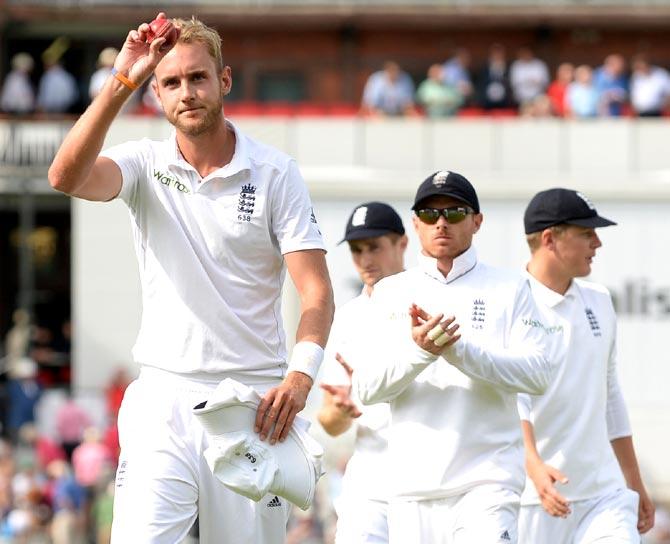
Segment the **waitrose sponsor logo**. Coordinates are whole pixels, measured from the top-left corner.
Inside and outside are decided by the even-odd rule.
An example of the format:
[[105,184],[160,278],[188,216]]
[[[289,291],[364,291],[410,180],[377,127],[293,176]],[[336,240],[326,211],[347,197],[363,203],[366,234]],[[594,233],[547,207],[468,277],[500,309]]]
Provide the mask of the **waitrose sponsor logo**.
[[538,320],[530,318],[522,318],[522,323],[529,327],[542,329],[545,333],[550,334],[561,332],[563,331],[563,325],[547,326]]
[[153,176],[159,183],[164,185],[169,188],[173,188],[181,192],[186,194],[190,194],[190,191],[187,186],[182,183],[175,177],[160,171],[154,169]]

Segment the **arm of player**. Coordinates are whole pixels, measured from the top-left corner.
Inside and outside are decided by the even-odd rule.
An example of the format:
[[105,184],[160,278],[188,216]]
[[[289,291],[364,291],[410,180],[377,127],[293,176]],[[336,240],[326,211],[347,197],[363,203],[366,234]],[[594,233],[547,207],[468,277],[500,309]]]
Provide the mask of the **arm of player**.
[[[638,521],[638,529],[642,534],[648,531],[654,526],[655,514],[655,507],[643,483],[640,472],[632,439],[632,431],[625,402],[618,381],[616,340],[613,340],[611,348],[608,363],[607,385],[608,389],[607,396],[607,409],[606,414],[609,439],[627,484],[629,488],[637,492],[639,496]],[[616,338],[616,328],[612,336]]]
[[553,516],[566,518],[571,512],[569,502],[556,488],[556,483],[567,484],[568,478],[557,469],[545,463],[537,451],[533,425],[525,414],[530,412],[530,398],[526,395],[518,395],[518,402],[525,452],[525,466],[527,474],[536,489],[542,505],[546,512]]
[[360,417],[362,414],[354,402],[351,397],[351,378],[353,370],[347,363],[342,356],[338,353],[336,357],[337,362],[342,366],[350,382],[346,385],[334,385],[323,383],[319,386],[324,390],[324,398],[322,406],[317,416],[318,420],[326,432],[332,436],[337,436],[343,433],[349,429],[354,419]]
[[[313,354],[308,354],[310,359],[300,371],[292,370],[293,359],[289,365],[289,371],[283,382],[277,387],[270,389],[262,399],[257,411],[255,430],[263,441],[269,436],[272,444],[285,439],[296,416],[304,407],[323,355],[322,347],[326,345],[334,313],[333,295],[323,250],[316,249],[290,252],[284,255],[285,261],[300,298],[301,314],[296,335],[296,346],[301,343]],[[321,349],[320,356],[315,352]]]
[[642,480],[631,436],[617,438],[611,441],[611,444],[622,471],[628,487],[638,493],[639,497],[638,519],[638,523],[637,527],[640,533],[646,533],[654,526],[655,518],[655,508],[654,504],[646,490]]
[[[409,309],[412,342],[404,349],[396,349],[396,346],[386,343],[374,344],[377,349],[376,353],[369,356],[371,364],[356,371],[353,377],[353,385],[362,403],[366,405],[390,401],[402,393],[424,369],[435,362],[444,348],[457,342],[461,336],[456,333],[458,326],[452,317],[445,320],[443,314],[429,316],[420,310],[416,305],[412,305]],[[372,334],[373,338],[393,337],[403,335],[403,331],[399,331],[383,326],[385,320],[381,319],[382,326],[378,332]],[[440,324],[446,344],[438,346],[429,335]]]
[[[120,169],[110,158],[98,157],[108,130],[123,105],[133,91],[126,85],[114,77],[109,77],[101,92],[75,124],[63,141],[49,169],[48,178],[52,188],[70,195],[97,201],[106,201],[115,198],[121,189],[122,177]],[[130,31],[115,62],[115,68],[132,82],[140,86],[148,79],[160,61],[171,48],[160,49],[165,42],[165,38],[157,38],[150,43],[146,43],[149,24],[143,23],[135,30]],[[166,18],[161,12],[158,17]]]
[[[552,361],[545,353],[546,332],[554,329],[542,323],[527,282],[523,281],[519,285],[515,295],[513,310],[510,320],[511,327],[503,347],[483,346],[470,341],[466,338],[444,350],[443,355],[446,360],[472,379],[483,381],[512,392],[525,393],[536,395],[543,394],[554,375],[555,367]],[[559,328],[551,334],[560,334]]]

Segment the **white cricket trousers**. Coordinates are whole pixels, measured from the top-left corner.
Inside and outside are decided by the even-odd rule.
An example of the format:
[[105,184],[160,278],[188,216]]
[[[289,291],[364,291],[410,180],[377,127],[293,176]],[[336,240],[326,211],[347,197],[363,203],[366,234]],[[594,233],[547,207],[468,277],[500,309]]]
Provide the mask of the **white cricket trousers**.
[[517,528],[520,497],[517,493],[496,484],[487,484],[478,486],[464,494],[445,498],[414,501],[406,501],[392,500],[389,504],[389,544],[517,544]]
[[[201,544],[284,544],[290,505],[285,499],[273,500],[275,495],[268,495],[257,503],[228,489],[213,476],[203,456],[208,444],[207,435],[191,412],[195,405],[208,399],[222,377],[188,377],[144,366],[138,378],[126,390],[118,420],[121,451],[115,485],[114,515],[111,544],[177,544],[183,541],[198,515]],[[233,376],[238,380],[256,389],[261,395],[280,382],[264,379],[255,383],[247,377]]]
[[519,544],[637,544],[641,541],[637,528],[639,495],[630,489],[619,489],[609,494],[591,499],[575,501],[570,504],[572,512],[567,518],[554,517],[544,511],[541,505],[521,506],[519,526]]

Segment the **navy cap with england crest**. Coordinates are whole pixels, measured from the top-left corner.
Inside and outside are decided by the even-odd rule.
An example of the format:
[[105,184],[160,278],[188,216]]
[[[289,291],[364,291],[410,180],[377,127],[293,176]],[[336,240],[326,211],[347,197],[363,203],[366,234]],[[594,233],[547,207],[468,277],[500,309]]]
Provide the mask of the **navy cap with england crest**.
[[526,235],[557,225],[564,224],[593,228],[611,226],[617,223],[598,215],[596,208],[588,198],[580,192],[574,190],[562,188],[552,188],[538,193],[531,199],[524,213],[524,226]]
[[368,238],[373,238],[392,233],[396,233],[402,235],[406,233],[401,219],[397,212],[388,204],[380,202],[368,202],[360,205],[355,208],[349,218],[346,226],[344,238],[339,242],[358,240]]
[[472,208],[476,214],[480,213],[479,203],[476,191],[470,182],[463,175],[453,172],[444,170],[434,173],[423,181],[417,190],[414,203],[411,209],[416,211],[421,208],[421,203],[428,198],[434,196],[447,196],[461,201]]

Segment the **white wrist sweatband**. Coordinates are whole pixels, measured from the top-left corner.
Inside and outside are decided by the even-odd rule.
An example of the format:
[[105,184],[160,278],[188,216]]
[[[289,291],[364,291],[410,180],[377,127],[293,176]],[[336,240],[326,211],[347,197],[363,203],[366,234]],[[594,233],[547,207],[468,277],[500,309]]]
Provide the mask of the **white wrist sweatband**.
[[323,348],[314,342],[306,341],[299,341],[293,348],[290,361],[289,360],[287,371],[289,372],[296,371],[301,372],[309,376],[315,380],[322,361],[324,356],[324,352]]

